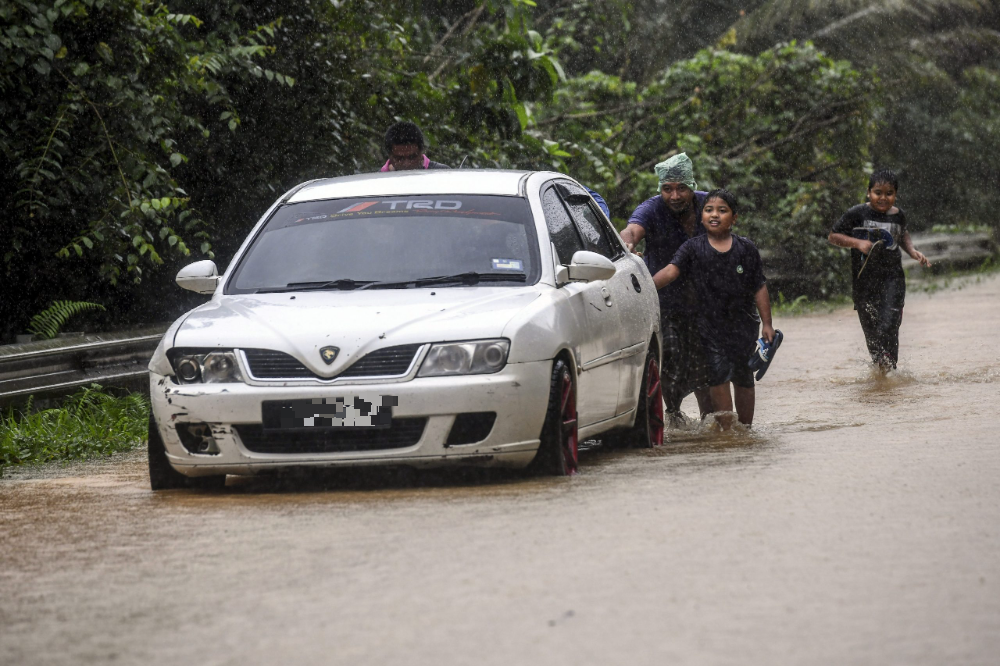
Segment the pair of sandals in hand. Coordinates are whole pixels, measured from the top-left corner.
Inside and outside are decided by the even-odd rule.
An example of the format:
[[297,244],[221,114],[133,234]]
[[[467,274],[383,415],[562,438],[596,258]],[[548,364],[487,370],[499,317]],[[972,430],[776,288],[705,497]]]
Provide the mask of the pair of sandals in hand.
[[852,230],[852,237],[870,241],[872,246],[868,253],[864,255],[864,260],[861,267],[858,272],[859,278],[873,257],[879,256],[883,251],[895,249],[896,245],[895,240],[890,232],[884,229],[878,228],[871,228],[857,227]]

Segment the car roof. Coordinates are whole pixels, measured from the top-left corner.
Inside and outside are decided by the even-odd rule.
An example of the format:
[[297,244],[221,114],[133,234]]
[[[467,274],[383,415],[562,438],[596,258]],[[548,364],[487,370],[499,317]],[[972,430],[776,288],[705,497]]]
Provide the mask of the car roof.
[[471,169],[430,169],[399,172],[364,174],[315,180],[304,183],[293,189],[285,198],[286,203],[353,197],[454,194],[471,194],[513,196],[523,196],[522,182],[533,172],[526,171]]

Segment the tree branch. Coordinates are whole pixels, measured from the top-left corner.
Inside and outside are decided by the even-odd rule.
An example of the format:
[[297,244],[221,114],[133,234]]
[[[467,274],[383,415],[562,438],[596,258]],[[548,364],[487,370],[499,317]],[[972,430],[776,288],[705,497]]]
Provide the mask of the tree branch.
[[124,186],[129,203],[130,210],[134,205],[129,188],[120,163],[114,150],[113,143],[103,118],[96,106],[86,95],[81,88],[73,82],[57,67],[53,67],[54,71],[60,74],[69,85],[76,90],[81,97],[93,110],[97,116],[101,124],[110,149]]
[[[460,37],[465,37],[472,29],[478,21],[486,7],[486,3],[482,3],[477,9],[473,10],[472,15],[463,31],[461,32]],[[447,67],[451,62],[451,58],[446,58],[428,78],[428,82],[432,83],[436,77],[440,75]]]

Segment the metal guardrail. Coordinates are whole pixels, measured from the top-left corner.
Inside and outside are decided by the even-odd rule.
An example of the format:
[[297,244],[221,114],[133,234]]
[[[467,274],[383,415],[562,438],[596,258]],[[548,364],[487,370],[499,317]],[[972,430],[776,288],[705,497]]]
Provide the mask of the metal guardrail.
[[59,338],[43,341],[0,346],[0,405],[15,402],[32,395],[65,393],[94,382],[105,386],[129,386],[141,383],[148,373],[147,365],[167,325],[114,333],[88,335],[75,338]]
[[[927,272],[932,273],[936,270],[954,268],[958,269],[979,267],[985,261],[1000,254],[997,245],[990,233],[983,232],[975,233],[916,233],[911,235],[914,246],[926,255],[932,264],[931,269],[925,269],[903,252],[902,256],[903,266],[911,276],[915,277]],[[770,282],[778,284],[790,281],[808,281],[815,276],[803,273],[783,272],[772,264],[775,253],[772,248],[761,248],[760,252],[764,263],[765,273]]]
[[[955,234],[937,233],[912,234],[913,245],[924,254],[932,264],[930,271],[934,270],[935,266],[945,268],[972,268],[997,255],[997,245],[988,232]],[[913,276],[928,270],[923,268],[903,252],[903,266]]]

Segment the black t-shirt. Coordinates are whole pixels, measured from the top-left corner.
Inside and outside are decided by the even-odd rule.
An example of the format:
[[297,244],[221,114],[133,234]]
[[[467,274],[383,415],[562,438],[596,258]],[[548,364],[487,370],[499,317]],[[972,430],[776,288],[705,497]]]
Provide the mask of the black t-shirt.
[[905,213],[901,210],[893,214],[882,213],[873,209],[867,204],[860,204],[849,209],[833,227],[832,232],[854,237],[854,228],[877,229],[887,230],[892,236],[893,244],[876,253],[864,268],[863,274],[859,277],[858,273],[864,263],[865,257],[860,251],[851,248],[853,295],[855,299],[863,298],[872,291],[880,289],[885,279],[893,277],[903,278],[904,274],[901,261],[900,240],[906,229]]
[[699,330],[703,338],[722,347],[745,346],[746,342],[757,338],[760,320],[755,303],[755,295],[766,281],[759,251],[750,239],[733,234],[731,249],[726,252],[720,252],[711,246],[708,235],[697,236],[685,242],[671,261],[694,284],[699,298],[698,319]]

